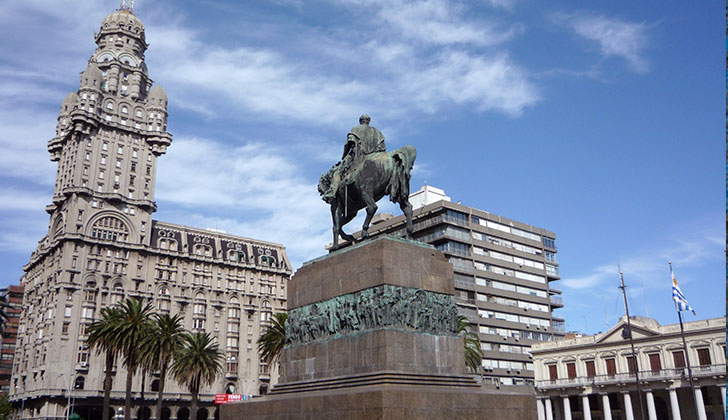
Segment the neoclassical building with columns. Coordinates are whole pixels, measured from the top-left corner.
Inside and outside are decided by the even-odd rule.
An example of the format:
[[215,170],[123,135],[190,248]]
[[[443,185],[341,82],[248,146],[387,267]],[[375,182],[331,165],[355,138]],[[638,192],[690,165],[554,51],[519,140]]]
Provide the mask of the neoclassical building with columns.
[[[23,270],[24,294],[9,394],[24,419],[65,419],[69,402],[83,419],[100,419],[105,360],[86,346],[88,326],[100,317],[100,310],[131,296],[151,301],[157,313],[181,314],[187,330],[212,333],[225,357],[224,370],[212,386],[201,389],[201,418],[217,416],[213,405],[214,393],[261,394],[274,382],[276,373],[260,361],[255,343],[273,314],[286,310],[286,288],[292,269],[283,245],[228,234],[214,229],[200,229],[151,219],[157,207],[154,196],[157,162],[173,141],[167,130],[167,94],[150,80],[144,54],[148,46],[142,22],[130,8],[122,8],[106,16],[95,36],[96,48],[80,78],[79,90],[69,94],[62,102],[55,135],[47,144],[51,160],[58,163],[52,202],[46,207],[49,217],[48,234],[42,238]],[[190,396],[186,388],[167,377],[162,419],[188,420]],[[144,419],[154,415],[150,409],[157,397],[159,373],[151,372],[142,386],[142,375],[134,375],[134,415]],[[117,360],[111,395],[114,410],[124,405],[126,371]],[[142,388],[146,395],[146,410],[140,413],[137,407]]]
[[[532,347],[535,369],[537,407],[540,420],[716,420],[725,418],[726,364],[726,318],[717,318],[684,323],[687,352],[683,345],[679,324],[661,325],[653,319],[638,316],[630,317],[638,370],[632,355],[626,316],[623,316],[619,323],[605,333],[536,344]],[[641,411],[635,376],[639,376],[644,415]],[[695,392],[693,397],[689,380],[687,360],[691,367]]]

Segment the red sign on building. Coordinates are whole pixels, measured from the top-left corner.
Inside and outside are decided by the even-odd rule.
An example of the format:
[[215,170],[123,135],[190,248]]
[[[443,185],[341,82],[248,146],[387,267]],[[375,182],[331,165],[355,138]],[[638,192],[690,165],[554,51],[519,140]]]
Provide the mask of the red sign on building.
[[232,402],[237,402],[242,401],[243,398],[242,394],[216,394],[215,397],[215,404],[226,404]]

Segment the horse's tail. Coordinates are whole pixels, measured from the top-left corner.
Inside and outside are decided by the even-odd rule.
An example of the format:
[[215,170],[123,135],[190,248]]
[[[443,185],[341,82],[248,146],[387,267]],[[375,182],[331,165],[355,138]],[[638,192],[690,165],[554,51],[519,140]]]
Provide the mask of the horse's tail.
[[390,182],[389,196],[391,201],[397,203],[405,202],[408,198],[412,167],[416,158],[416,149],[412,146],[405,146],[391,153],[393,164],[392,176]]

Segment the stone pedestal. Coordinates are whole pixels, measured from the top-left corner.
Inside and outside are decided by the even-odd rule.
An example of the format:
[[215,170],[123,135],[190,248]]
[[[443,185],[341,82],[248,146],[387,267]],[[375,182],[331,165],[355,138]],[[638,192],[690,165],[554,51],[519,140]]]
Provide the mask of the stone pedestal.
[[466,373],[463,338],[457,335],[457,310],[454,299],[453,269],[443,254],[429,245],[389,236],[384,236],[330,254],[307,263],[295,273],[288,287],[287,345],[281,355],[280,380],[267,397],[221,406],[221,419],[406,419],[461,418],[536,419],[536,407],[534,395],[509,395],[485,389]]

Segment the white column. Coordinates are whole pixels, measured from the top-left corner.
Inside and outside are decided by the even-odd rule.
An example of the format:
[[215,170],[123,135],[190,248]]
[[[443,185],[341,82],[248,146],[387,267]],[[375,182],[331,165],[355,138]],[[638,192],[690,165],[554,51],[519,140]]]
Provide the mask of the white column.
[[726,386],[724,385],[720,386],[719,387],[720,390],[722,401],[723,410],[725,413],[726,409]]
[[568,396],[564,396],[562,397],[564,412],[564,420],[572,420],[570,404],[570,401]]
[[657,420],[654,398],[653,394],[651,390],[646,390],[645,393],[646,393],[646,397],[648,416],[649,420]]
[[589,396],[587,395],[583,395],[582,398],[582,405],[583,419],[586,420],[592,420],[589,400]]
[[545,401],[546,420],[553,420],[553,412],[551,398],[547,397]]
[[544,404],[543,398],[537,398],[537,410],[538,420],[546,420],[546,418]]
[[602,405],[603,419],[606,420],[612,420],[611,409],[609,398],[609,394],[602,394]]
[[672,415],[672,420],[681,420],[680,408],[678,401],[677,390],[673,388],[668,389],[669,393],[670,402]]
[[698,420],[707,420],[706,412],[701,389],[700,388],[696,386],[695,389],[695,394],[696,404],[698,412],[697,414]]
[[632,408],[631,398],[629,392],[624,392],[623,395],[624,409],[625,419],[628,420],[634,420],[633,407]]

